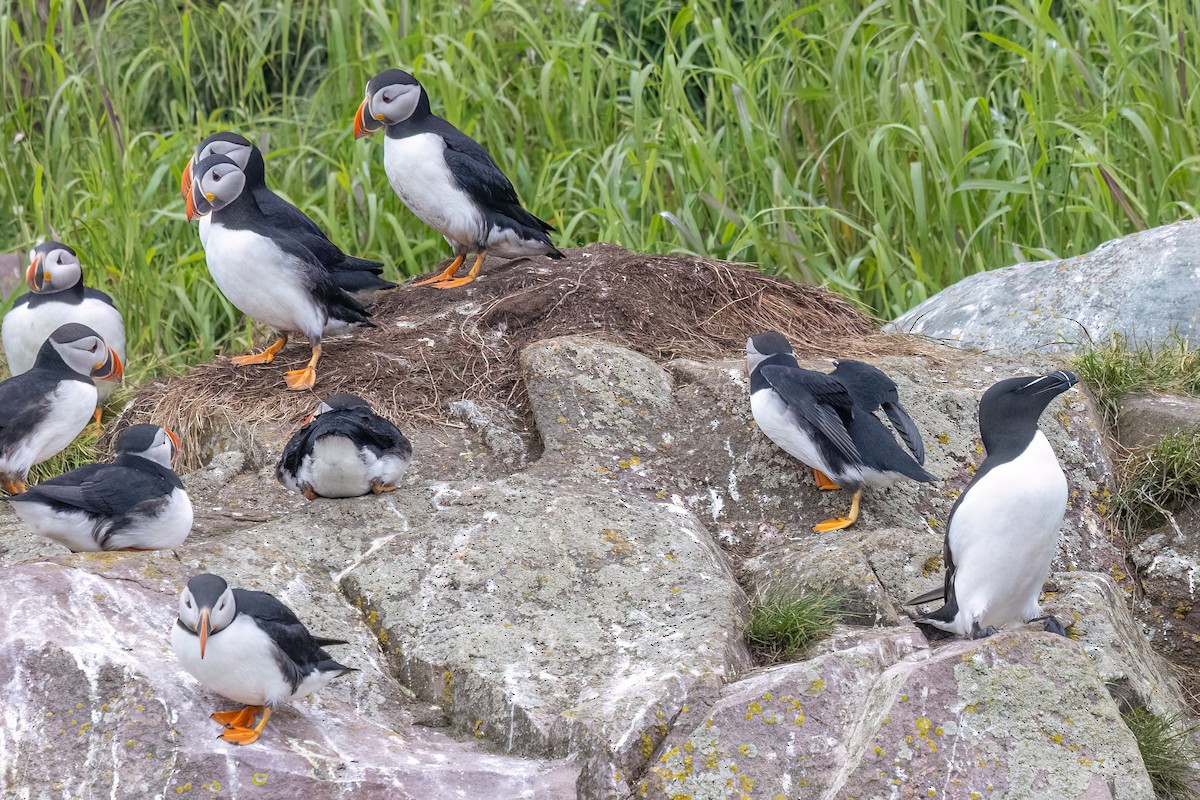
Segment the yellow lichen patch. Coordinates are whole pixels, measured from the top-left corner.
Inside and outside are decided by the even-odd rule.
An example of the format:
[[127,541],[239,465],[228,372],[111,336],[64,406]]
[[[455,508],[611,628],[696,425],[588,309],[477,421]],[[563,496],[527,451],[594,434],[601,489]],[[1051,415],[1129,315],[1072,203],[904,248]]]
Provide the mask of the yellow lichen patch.
[[453,672],[450,670],[446,670],[443,674],[443,687],[442,696],[445,701],[452,703],[454,699],[453,694]]
[[752,744],[747,743],[739,746],[738,751],[743,756],[750,758],[756,757],[757,753],[756,747]]
[[641,753],[644,758],[648,758],[652,755],[654,748],[654,743],[648,733],[641,733]]
[[812,691],[816,692],[825,691],[826,685],[823,679],[818,678],[811,681],[810,686]]
[[1063,742],[1063,738],[1061,734],[1055,733],[1049,737],[1051,741],[1055,742],[1057,744],[1061,745]]
[[936,438],[939,444],[945,445],[949,444],[950,439],[949,435],[947,431],[942,431],[938,433]]

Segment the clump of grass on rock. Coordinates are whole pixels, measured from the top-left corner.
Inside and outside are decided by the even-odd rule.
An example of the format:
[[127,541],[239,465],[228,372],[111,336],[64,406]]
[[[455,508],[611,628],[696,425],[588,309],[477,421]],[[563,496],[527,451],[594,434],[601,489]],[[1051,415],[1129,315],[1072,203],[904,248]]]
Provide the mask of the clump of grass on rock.
[[1163,438],[1152,450],[1136,453],[1126,462],[1122,482],[1123,486],[1117,496],[1117,508],[1121,517],[1136,529],[1149,529],[1164,524],[1168,515],[1200,502],[1200,432],[1186,432]]
[[744,636],[750,650],[761,663],[770,664],[791,660],[812,644],[826,636],[841,617],[842,597],[826,592],[809,592],[793,593],[778,591],[767,595],[763,602],[753,608]]
[[1195,796],[1192,786],[1194,777],[1192,766],[1200,757],[1194,737],[1197,730],[1196,726],[1187,726],[1181,717],[1168,717],[1155,714],[1143,707],[1132,711],[1124,716],[1125,722],[1136,739],[1141,756],[1150,778],[1157,800],[1192,800]]
[[1186,339],[1175,335],[1157,344],[1137,344],[1120,335],[1115,335],[1108,342],[1092,349],[1074,359],[1073,366],[1098,399],[1108,423],[1114,423],[1119,403],[1125,397],[1136,392],[1153,391],[1192,395],[1200,395],[1200,352]]

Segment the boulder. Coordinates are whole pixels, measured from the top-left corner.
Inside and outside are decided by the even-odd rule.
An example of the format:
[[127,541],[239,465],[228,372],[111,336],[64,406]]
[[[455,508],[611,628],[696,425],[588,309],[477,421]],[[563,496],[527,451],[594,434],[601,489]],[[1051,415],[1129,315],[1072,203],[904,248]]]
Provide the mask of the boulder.
[[1200,430],[1200,398],[1187,396],[1138,393],[1122,398],[1119,405],[1117,420],[1117,437],[1121,445],[1126,448],[1152,447],[1164,438],[1181,433],[1186,433]]
[[1135,342],[1155,342],[1176,333],[1194,342],[1200,334],[1200,255],[1200,221],[1192,220],[1148,230],[1102,244],[1090,253],[1064,259],[1025,263],[968,276],[897,318],[888,329],[929,337],[957,347],[1017,354],[1079,352],[1118,333]]

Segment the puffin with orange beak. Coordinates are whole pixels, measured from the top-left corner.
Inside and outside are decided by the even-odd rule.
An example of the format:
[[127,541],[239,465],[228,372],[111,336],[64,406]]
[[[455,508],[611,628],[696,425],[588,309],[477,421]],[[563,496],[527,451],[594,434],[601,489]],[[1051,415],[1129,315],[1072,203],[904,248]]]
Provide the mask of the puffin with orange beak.
[[122,430],[116,440],[116,457],[112,463],[86,465],[38,484],[11,499],[12,508],[33,532],[59,542],[74,552],[93,552],[123,549],[149,550],[174,548],[182,544],[192,527],[193,513],[189,497],[172,466],[180,451],[179,438],[168,429],[148,424],[137,424]]
[[95,331],[85,325],[69,323],[55,330],[42,346],[31,369],[0,383],[0,488],[11,494],[23,493],[29,470],[67,447],[87,425],[97,405],[97,388],[94,380],[120,381],[123,369],[120,358]]
[[[18,297],[0,325],[0,335],[11,375],[25,373],[32,367],[42,345],[55,329],[67,323],[80,323],[96,331],[124,362],[126,337],[122,315],[114,306],[112,298],[104,292],[84,285],[81,262],[73,248],[56,241],[47,241],[37,246],[31,253],[31,262],[26,272],[26,283],[30,291]],[[97,385],[99,406],[103,405],[115,389],[117,383],[105,381]],[[95,417],[98,424],[101,410],[97,407]]]
[[234,365],[270,364],[287,342],[290,334],[303,333],[312,343],[311,358],[305,367],[287,372],[284,378],[290,390],[307,390],[315,384],[323,333],[354,325],[371,327],[369,312],[335,282],[330,273],[291,228],[274,223],[264,213],[253,192],[247,188],[247,174],[227,156],[213,155],[196,164],[189,200],[189,216],[209,214],[212,218],[204,246],[209,271],[224,296],[248,317],[272,328],[278,334],[275,342],[259,353],[232,358]]
[[[357,139],[385,128],[384,168],[393,190],[416,216],[443,236],[453,249],[455,259],[439,274],[414,284],[444,289],[462,286],[477,279],[486,253],[512,258],[542,255],[555,259],[564,257],[547,236],[555,229],[522,207],[512,184],[483,147],[445,120],[433,114],[426,91],[412,75],[396,68],[376,74],[367,84],[366,95],[354,118],[354,134]],[[469,253],[476,253],[475,263],[465,277],[454,277]]]
[[241,746],[258,740],[275,706],[304,697],[353,669],[337,662],[321,648],[348,642],[314,637],[290,608],[269,593],[232,588],[218,575],[202,574],[191,578],[180,595],[178,618],[171,635],[172,647],[181,666],[205,687],[245,707],[239,710],[213,713],[210,718],[226,727],[220,738]]
[[[233,132],[218,132],[202,141],[183,171],[181,189],[190,220],[194,218],[195,210],[191,202],[191,191],[193,180],[193,166],[213,155],[223,155],[239,166],[246,178],[246,190],[251,193],[267,221],[272,225],[287,230],[310,251],[330,274],[338,287],[353,294],[394,288],[395,284],[380,277],[383,270],[382,263],[348,255],[332,242],[321,228],[299,209],[268,188],[265,177],[265,164],[261,151],[245,137]],[[211,215],[199,216],[199,234],[203,245],[207,239]]]

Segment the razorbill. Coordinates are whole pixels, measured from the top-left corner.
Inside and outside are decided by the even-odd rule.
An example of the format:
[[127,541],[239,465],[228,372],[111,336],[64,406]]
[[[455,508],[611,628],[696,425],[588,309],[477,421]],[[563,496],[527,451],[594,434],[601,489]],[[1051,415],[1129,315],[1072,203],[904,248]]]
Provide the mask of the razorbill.
[[[367,84],[366,95],[355,116],[354,135],[358,139],[385,127],[384,168],[393,190],[415,215],[445,238],[453,249],[455,258],[443,272],[413,285],[430,285],[443,289],[466,285],[477,278],[486,252],[509,258],[542,255],[557,259],[563,256],[546,235],[555,229],[523,208],[511,183],[484,148],[447,121],[433,114],[426,91],[412,75],[397,68],[377,73]],[[474,265],[465,277],[454,278],[468,253],[477,253]]]
[[[314,638],[290,608],[266,592],[230,588],[224,579],[211,573],[192,576],[180,595],[179,615],[171,635],[172,647],[181,666],[205,687],[245,707],[239,710],[213,713],[210,718],[226,726],[220,738],[241,746],[256,742],[276,705],[305,697],[351,669],[336,661],[321,648],[347,641]],[[261,719],[255,726],[254,719],[261,713]]]
[[[820,490],[848,489],[854,492],[848,516],[829,519],[814,525],[813,530],[823,532],[847,528],[857,520],[863,487],[885,488],[904,478],[926,483],[937,479],[922,468],[924,448],[918,429],[899,402],[895,383],[877,368],[859,361],[838,360],[834,371],[828,374],[799,368],[788,341],[778,332],[766,332],[747,339],[747,365],[750,376],[751,408],[756,424],[773,443],[812,469]],[[873,411],[882,407],[914,455],[906,453]]]
[[0,488],[13,495],[24,491],[29,469],[67,447],[86,426],[97,405],[97,389],[93,379],[119,381],[122,374],[121,360],[95,331],[83,324],[69,323],[55,330],[41,347],[32,368],[0,383]]
[[380,493],[394,490],[410,464],[412,452],[411,443],[394,424],[374,413],[367,402],[352,394],[335,394],[321,403],[299,431],[290,439],[276,468],[277,479],[286,487],[300,492],[311,501],[317,497],[340,498],[361,496],[369,492]]
[[1068,484],[1052,447],[1038,427],[1038,419],[1050,402],[1078,381],[1076,374],[1062,370],[1038,377],[1018,377],[1000,381],[984,392],[979,409],[979,425],[986,457],[950,511],[944,547],[945,577],[944,586],[908,601],[911,606],[943,598],[944,606],[916,620],[918,624],[974,639],[1007,627],[1045,618],[1045,630],[1065,634],[1062,624],[1052,616],[1043,617],[1038,598],[1055,554],[1068,499]]
[[286,344],[290,333],[304,333],[312,344],[312,355],[306,367],[285,373],[288,389],[305,390],[314,386],[323,333],[352,325],[370,326],[369,312],[335,283],[329,272],[288,227],[277,225],[265,216],[253,193],[246,190],[246,175],[230,158],[215,154],[196,164],[189,214],[212,214],[212,221],[204,247],[210,274],[225,297],[247,316],[276,330],[277,340],[260,353],[232,358],[234,365],[269,364]]

